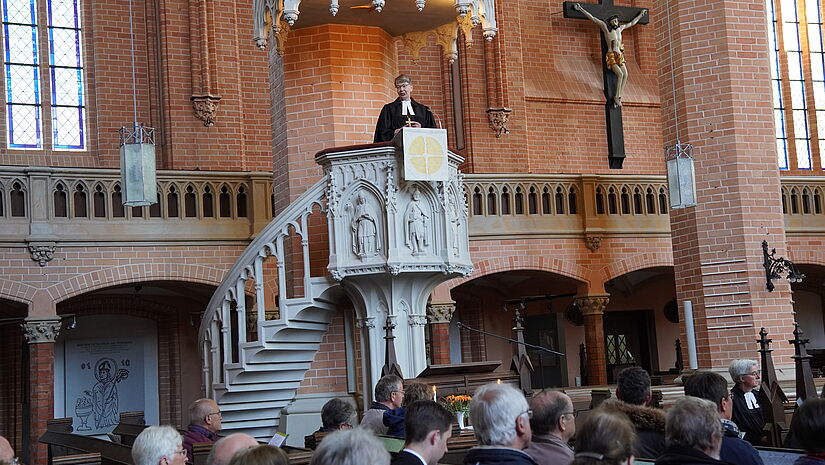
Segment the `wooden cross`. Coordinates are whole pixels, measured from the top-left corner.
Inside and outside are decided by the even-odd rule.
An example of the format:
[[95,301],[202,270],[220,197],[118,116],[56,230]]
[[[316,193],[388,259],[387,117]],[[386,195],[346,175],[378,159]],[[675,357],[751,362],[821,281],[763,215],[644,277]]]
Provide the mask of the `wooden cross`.
[[[617,106],[613,104],[616,89],[617,77],[605,64],[605,57],[609,49],[602,33],[602,50],[601,59],[603,67],[604,91],[606,100],[605,111],[608,145],[608,152],[609,168],[614,169],[621,169],[625,156],[622,116],[621,106]],[[640,8],[615,6],[612,0],[600,0],[600,4],[595,4],[565,1],[563,5],[563,14],[565,18],[588,19],[584,14],[573,8],[575,4],[580,3],[584,9],[596,18],[606,21],[613,16],[618,16],[620,23],[630,22],[644,10]],[[648,24],[650,16],[646,14],[639,20],[637,24]]]

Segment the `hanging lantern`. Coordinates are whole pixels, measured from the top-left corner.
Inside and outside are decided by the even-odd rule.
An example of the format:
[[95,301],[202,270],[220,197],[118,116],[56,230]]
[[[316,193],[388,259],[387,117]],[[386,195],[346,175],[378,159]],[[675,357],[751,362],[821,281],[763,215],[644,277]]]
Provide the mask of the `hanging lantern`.
[[156,168],[154,138],[154,128],[144,127],[135,121],[132,129],[125,127],[120,128],[120,156],[122,197],[123,205],[134,207],[151,205],[157,202]]
[[692,154],[693,145],[689,144],[683,144],[679,141],[674,145],[666,148],[666,163],[670,205],[671,209],[685,208],[696,205],[696,195],[694,162]]

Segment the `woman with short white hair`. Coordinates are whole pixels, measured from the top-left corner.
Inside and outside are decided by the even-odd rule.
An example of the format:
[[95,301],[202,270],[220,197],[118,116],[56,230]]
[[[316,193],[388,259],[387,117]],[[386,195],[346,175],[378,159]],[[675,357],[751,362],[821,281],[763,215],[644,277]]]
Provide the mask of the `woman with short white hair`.
[[766,445],[768,439],[763,430],[765,423],[758,400],[759,391],[755,389],[761,385],[761,372],[756,361],[748,359],[737,359],[732,361],[729,367],[729,373],[735,385],[731,391],[733,403],[732,420],[744,434],[744,439],[755,445]]

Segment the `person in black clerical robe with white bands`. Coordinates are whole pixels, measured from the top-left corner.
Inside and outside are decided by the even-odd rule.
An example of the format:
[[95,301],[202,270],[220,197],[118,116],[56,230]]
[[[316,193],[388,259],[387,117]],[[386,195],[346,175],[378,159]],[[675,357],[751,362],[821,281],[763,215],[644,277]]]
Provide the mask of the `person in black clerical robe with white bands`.
[[761,373],[755,360],[738,359],[732,361],[729,367],[729,372],[735,385],[731,391],[733,403],[732,421],[738,426],[744,439],[754,445],[767,445],[767,436],[764,430],[765,422],[758,400],[759,391],[755,389],[761,385]]
[[436,128],[435,118],[432,112],[428,107],[417,102],[411,98],[413,88],[410,77],[402,74],[395,78],[395,87],[398,95],[397,99],[383,106],[377,122],[374,137],[374,142],[382,142],[391,141],[397,132],[403,127]]

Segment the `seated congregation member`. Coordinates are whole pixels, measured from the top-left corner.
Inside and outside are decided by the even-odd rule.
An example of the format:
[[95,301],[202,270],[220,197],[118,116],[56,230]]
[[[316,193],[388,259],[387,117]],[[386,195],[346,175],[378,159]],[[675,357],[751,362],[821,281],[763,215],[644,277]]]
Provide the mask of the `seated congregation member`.
[[719,459],[723,433],[723,428],[718,415],[716,406],[710,401],[693,397],[685,397],[676,402],[667,412],[666,423],[666,439],[667,447],[663,453],[656,461],[656,465],[702,465],[727,464]]
[[411,383],[404,387],[404,391],[403,406],[399,408],[390,410],[384,412],[383,422],[387,429],[386,435],[397,437],[405,438],[405,417],[406,407],[417,401],[431,399],[433,395],[430,386],[422,383]]
[[523,451],[531,442],[530,417],[532,413],[523,394],[510,385],[491,383],[483,386],[476,391],[470,404],[470,413],[478,446],[469,450],[464,460],[464,465],[491,465],[495,464],[520,465],[537,465],[535,461]]
[[795,411],[791,424],[791,429],[794,433],[796,439],[806,454],[806,455],[795,460],[794,465],[821,465],[825,464],[825,399],[817,398],[807,400]]
[[443,406],[431,400],[420,400],[407,405],[405,420],[406,438],[404,449],[392,460],[392,465],[436,465],[447,451],[447,442],[452,434],[452,426],[455,416]]
[[732,420],[744,434],[744,439],[754,445],[767,445],[768,439],[766,434],[763,430],[765,423],[758,400],[759,393],[758,388],[761,382],[761,374],[756,361],[747,359],[738,359],[732,361],[729,367],[729,373],[735,385],[731,390],[733,397],[733,407]]
[[182,438],[176,429],[170,426],[151,426],[144,429],[136,438],[132,446],[131,455],[135,465],[185,465],[187,458],[187,453],[182,444]]
[[218,438],[217,432],[221,429],[221,424],[222,418],[220,410],[216,402],[211,399],[204,398],[194,401],[189,408],[189,413],[190,423],[183,435],[183,445],[187,452],[190,462],[193,456],[192,446],[196,443],[202,443],[215,442]]
[[649,374],[640,366],[624,368],[617,376],[616,400],[605,401],[600,407],[609,411],[617,411],[626,415],[636,429],[637,439],[634,451],[636,457],[655,459],[661,454],[665,447],[665,414],[663,410],[646,406],[652,401],[651,383]]
[[530,406],[533,412],[533,416],[530,422],[532,433],[532,442],[524,451],[540,464],[568,464],[573,458],[573,451],[568,444],[576,432],[576,420],[572,402],[567,395],[559,391],[545,390],[535,395],[530,401]]
[[374,397],[375,399],[361,420],[360,427],[379,435],[383,435],[387,433],[387,428],[384,424],[383,419],[384,412],[388,410],[400,408],[403,402],[404,394],[402,379],[395,375],[386,375],[379,380],[374,389]]
[[738,426],[731,419],[733,402],[726,379],[717,373],[709,372],[697,372],[690,376],[685,383],[684,389],[685,395],[704,399],[712,402],[716,405],[724,430],[720,459],[735,465],[764,465],[762,459],[752,445],[739,437],[740,432]]
[[259,445],[256,439],[249,435],[244,433],[236,433],[218,440],[213,446],[206,460],[206,465],[228,465],[234,455],[239,451],[245,450]]
[[239,451],[231,458],[230,465],[289,465],[289,461],[287,455],[282,449],[268,445],[259,445],[254,447]]
[[[636,440],[635,429],[625,415],[618,413],[596,410],[589,415],[580,424],[576,439],[576,448],[575,457],[569,465],[629,465],[633,463],[633,446]],[[542,462],[549,465],[569,463],[560,461],[556,462]]]
[[352,403],[346,400],[338,398],[334,398],[325,403],[321,411],[322,426],[317,432],[331,432],[339,430],[345,430],[352,429],[353,425],[355,409]]
[[0,465],[12,465],[15,461],[15,454],[13,449],[10,443],[7,439],[0,435]]
[[384,447],[380,440],[367,430],[357,428],[350,430],[333,432],[324,438],[313,455],[309,465],[390,465],[390,455]]

